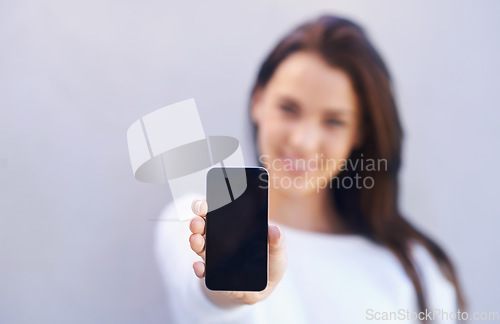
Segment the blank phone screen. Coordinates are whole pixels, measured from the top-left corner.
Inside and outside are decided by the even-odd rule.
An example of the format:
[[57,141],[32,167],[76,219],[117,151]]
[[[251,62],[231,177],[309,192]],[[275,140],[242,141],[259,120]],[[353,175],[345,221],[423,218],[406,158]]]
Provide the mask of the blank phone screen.
[[[222,168],[217,167],[209,170],[207,174],[207,198],[208,210],[206,218],[206,263],[205,282],[208,289],[215,290],[240,291],[260,291],[266,288],[268,277],[268,173],[264,168],[256,167],[235,168],[231,167]],[[242,175],[246,175],[246,188],[236,195],[232,179]],[[214,204],[226,199],[222,207],[214,208]]]

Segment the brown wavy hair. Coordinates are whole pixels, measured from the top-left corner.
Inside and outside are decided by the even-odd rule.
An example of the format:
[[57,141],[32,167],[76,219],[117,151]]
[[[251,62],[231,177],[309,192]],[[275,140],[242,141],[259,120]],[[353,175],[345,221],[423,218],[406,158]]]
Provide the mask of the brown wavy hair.
[[[355,172],[362,177],[371,176],[375,183],[371,189],[339,186],[330,186],[332,201],[339,212],[342,220],[351,230],[385,246],[393,252],[404,268],[416,291],[419,310],[424,311],[427,305],[423,291],[424,287],[411,251],[411,243],[417,242],[423,245],[436,261],[444,275],[455,287],[458,308],[464,309],[465,301],[452,263],[444,251],[435,242],[418,230],[405,219],[398,208],[398,174],[401,165],[402,143],[403,134],[391,85],[391,78],[387,67],[361,27],[348,19],[332,16],[322,16],[297,27],[284,37],[265,59],[261,66],[251,93],[251,101],[256,91],[264,88],[281,62],[291,54],[298,51],[311,51],[319,54],[331,66],[342,70],[350,77],[357,95],[361,110],[364,141],[360,147],[352,150],[349,159],[355,161],[362,158],[388,162],[385,170],[368,171],[364,170],[343,170],[336,177],[341,184],[344,177],[353,177]],[[252,124],[253,136],[256,140],[257,124]]]

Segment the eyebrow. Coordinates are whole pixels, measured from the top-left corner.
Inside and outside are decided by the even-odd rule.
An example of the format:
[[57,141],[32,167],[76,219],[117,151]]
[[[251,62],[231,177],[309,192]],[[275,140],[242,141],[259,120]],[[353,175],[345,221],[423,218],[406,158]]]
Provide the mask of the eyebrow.
[[333,108],[331,109],[325,109],[325,115],[329,116],[333,116],[346,115],[344,116],[354,115],[354,112],[348,110],[343,108]]
[[[326,114],[328,116],[349,115],[351,115],[355,113],[353,112],[348,109],[344,107],[329,107],[331,108],[326,108],[321,111]],[[300,107],[301,105],[293,98],[288,95],[279,95],[279,100],[283,102],[285,102],[295,107]]]

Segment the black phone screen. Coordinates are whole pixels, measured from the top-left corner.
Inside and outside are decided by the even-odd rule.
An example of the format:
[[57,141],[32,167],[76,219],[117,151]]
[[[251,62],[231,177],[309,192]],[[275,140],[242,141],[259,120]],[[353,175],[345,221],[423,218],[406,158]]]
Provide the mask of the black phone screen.
[[[268,277],[268,173],[266,169],[259,167],[214,167],[207,172],[207,199],[208,209],[206,220],[205,285],[212,290],[243,291],[260,291],[266,288]],[[242,175],[246,176],[246,185],[238,192],[238,184],[235,179],[241,184]]]

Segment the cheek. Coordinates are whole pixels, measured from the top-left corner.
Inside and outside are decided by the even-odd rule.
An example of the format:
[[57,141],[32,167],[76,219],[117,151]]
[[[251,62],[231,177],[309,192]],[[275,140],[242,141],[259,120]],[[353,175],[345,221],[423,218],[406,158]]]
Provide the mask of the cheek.
[[333,159],[344,159],[348,157],[350,153],[352,147],[351,143],[341,138],[336,138],[328,141],[328,146],[325,150],[325,154],[328,158]]
[[354,133],[350,130],[338,131],[334,136],[330,136],[326,141],[327,145],[325,145],[324,152],[325,160],[323,165],[327,165],[325,173],[333,173],[332,176],[334,176],[338,174],[340,168],[345,162],[349,157],[354,145]]
[[262,149],[261,154],[273,155],[278,147],[286,140],[288,125],[282,121],[276,113],[270,111],[263,115],[263,120],[259,126],[259,144]]

